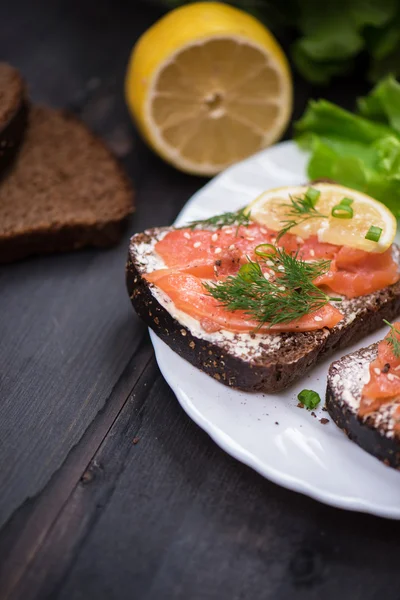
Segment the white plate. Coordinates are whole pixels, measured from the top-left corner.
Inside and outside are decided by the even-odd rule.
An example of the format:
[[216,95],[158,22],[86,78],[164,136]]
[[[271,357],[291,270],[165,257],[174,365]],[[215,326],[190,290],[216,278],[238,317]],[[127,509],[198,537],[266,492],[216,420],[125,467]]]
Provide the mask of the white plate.
[[[324,398],[328,366],[339,354],[326,361],[290,389],[275,395],[242,393],[228,388],[202,373],[181,358],[152,333],[151,337],[160,369],[185,411],[201,427],[228,453],[276,483],[331,505],[351,510],[362,511],[389,518],[400,519],[400,473],[387,467],[348,440],[320,407],[316,412],[316,419],[307,410],[297,408],[297,395],[303,388],[313,388]],[[278,186],[303,183],[307,180],[305,169],[307,156],[296,148],[294,142],[284,142],[264,151],[229,169],[214,179],[192,197],[177,220],[179,224],[242,207],[263,190]],[[382,331],[363,339],[362,345],[367,345],[383,337]],[[319,418],[329,418],[329,424],[321,424]],[[361,344],[348,349],[352,352]]]

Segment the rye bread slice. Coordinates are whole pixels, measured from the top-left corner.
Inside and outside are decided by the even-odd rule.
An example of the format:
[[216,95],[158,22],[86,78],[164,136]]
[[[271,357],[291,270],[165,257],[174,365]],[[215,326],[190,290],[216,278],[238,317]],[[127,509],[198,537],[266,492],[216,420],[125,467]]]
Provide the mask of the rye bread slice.
[[25,84],[21,76],[18,71],[9,65],[1,62],[0,65],[0,177],[10,165],[16,154],[22,140],[26,128],[28,112],[28,105],[27,94]]
[[378,344],[374,344],[345,356],[331,364],[328,375],[326,397],[326,407],[332,419],[344,432],[348,437],[362,448],[389,466],[400,469],[400,433],[395,431],[392,416],[399,404],[395,402],[385,404],[377,411],[363,418],[359,417],[358,412],[360,404],[362,388],[369,378],[369,365],[376,358]]
[[12,168],[0,185],[0,262],[9,262],[34,254],[72,250],[85,246],[110,246],[120,239],[126,218],[133,212],[133,190],[124,172],[102,141],[91,133],[86,126],[75,117],[64,112],[43,107],[31,107],[25,140]]
[[[146,281],[142,275],[165,265],[154,250],[155,244],[172,228],[155,228],[131,237],[126,271],[128,291],[134,308],[140,317],[176,352],[195,366],[224,384],[241,390],[255,392],[276,392],[286,388],[306,373],[322,358],[334,351],[357,341],[382,326],[382,318],[391,319],[400,312],[400,282],[373,294],[350,300],[345,298],[339,307],[346,317],[332,330],[325,328],[316,332],[271,334],[235,334],[227,332],[208,334],[201,328],[196,320],[176,310],[171,300],[160,290]],[[394,247],[395,259],[400,263],[400,250]]]

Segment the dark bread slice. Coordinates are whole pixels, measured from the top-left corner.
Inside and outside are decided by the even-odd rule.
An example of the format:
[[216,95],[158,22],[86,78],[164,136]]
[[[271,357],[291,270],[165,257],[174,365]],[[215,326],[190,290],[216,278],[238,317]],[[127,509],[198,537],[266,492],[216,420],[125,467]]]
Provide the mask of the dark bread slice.
[[25,140],[12,168],[0,185],[0,262],[8,262],[34,254],[71,250],[89,245],[110,246],[120,239],[126,219],[133,211],[133,190],[124,172],[103,142],[92,134],[85,125],[73,116],[64,112],[42,107],[33,107],[30,112]]
[[[286,388],[312,368],[319,360],[335,350],[345,347],[382,326],[382,318],[391,319],[400,312],[400,282],[373,294],[351,300],[344,299],[338,306],[345,315],[345,319],[331,330],[326,328],[315,332],[271,334],[232,334],[221,332],[214,334],[208,334],[196,326],[196,322],[185,315],[177,313],[171,300],[143,277],[144,273],[164,265],[154,250],[154,244],[172,228],[157,228],[131,237],[127,266],[127,287],[133,306],[140,317],[176,352],[195,366],[228,386],[246,391],[259,392],[276,392]],[[400,261],[400,250],[395,248],[396,260]]]
[[389,466],[400,469],[400,433],[395,431],[392,416],[393,412],[399,405],[394,402],[383,405],[378,411],[363,418],[358,416],[362,387],[368,380],[369,364],[376,358],[378,344],[374,344],[366,348],[363,348],[336,361],[329,368],[326,396],[326,406],[331,417],[338,426],[345,432],[347,436],[362,448]]
[[26,128],[28,112],[28,105],[27,94],[25,84],[22,78],[16,69],[5,63],[0,63],[0,176],[9,167],[16,154],[22,140]]

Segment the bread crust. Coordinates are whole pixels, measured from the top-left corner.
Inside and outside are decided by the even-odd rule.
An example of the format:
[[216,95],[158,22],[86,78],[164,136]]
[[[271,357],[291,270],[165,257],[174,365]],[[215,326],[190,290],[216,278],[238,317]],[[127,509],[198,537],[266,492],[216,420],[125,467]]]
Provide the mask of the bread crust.
[[25,84],[22,78],[17,71],[7,64],[0,63],[0,69],[3,76],[2,85],[12,85],[14,89],[12,94],[8,94],[8,98],[0,106],[0,178],[4,176],[12,163],[23,139],[26,128],[28,117],[29,103]]
[[400,282],[368,297],[369,301],[354,320],[342,328],[336,327],[331,330],[325,329],[313,332],[280,334],[287,350],[264,354],[261,359],[250,359],[237,357],[229,348],[229,344],[223,345],[197,337],[188,327],[176,320],[158,300],[152,292],[153,286],[143,276],[145,268],[135,250],[142,244],[153,239],[169,228],[157,228],[132,237],[126,268],[126,277],[128,292],[133,306],[137,313],[154,332],[176,352],[196,367],[227,386],[250,392],[278,392],[288,387],[308,372],[317,362],[331,353],[357,341],[381,326],[383,317],[390,320],[400,311]]
[[107,248],[118,243],[126,228],[127,220],[125,216],[124,219],[106,222],[82,225],[66,225],[34,232],[27,231],[17,236],[4,239],[0,238],[0,264],[6,264],[23,259],[29,256],[65,252],[90,246],[101,248]]
[[[366,451],[393,468],[400,469],[400,436],[389,429],[389,417],[383,418],[384,412],[375,414],[362,418],[357,413],[357,404],[361,396],[362,385],[356,375],[357,369],[368,368],[369,364],[377,356],[377,344],[373,344],[367,348],[363,348],[334,362],[330,367],[328,375],[326,395],[326,407],[332,419],[349,438]],[[347,392],[353,400],[352,404],[342,390],[347,386]]]

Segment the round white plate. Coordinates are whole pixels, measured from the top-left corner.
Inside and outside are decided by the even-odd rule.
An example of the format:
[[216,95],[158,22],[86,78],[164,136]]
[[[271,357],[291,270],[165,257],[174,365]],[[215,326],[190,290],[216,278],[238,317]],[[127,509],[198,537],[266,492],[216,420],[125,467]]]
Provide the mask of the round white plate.
[[[292,388],[275,395],[242,393],[228,388],[198,370],[177,355],[153,333],[150,333],[160,369],[184,409],[193,420],[208,433],[222,449],[276,483],[331,505],[351,510],[367,512],[387,518],[400,519],[400,473],[384,465],[347,439],[320,406],[314,418],[309,411],[297,407],[297,394],[304,388],[315,389],[324,399],[327,373],[330,362],[340,357],[336,355],[321,364]],[[304,183],[307,179],[305,170],[307,158],[292,142],[283,142],[252,157],[230,168],[214,179],[192,197],[178,217],[177,223],[182,224],[189,221],[240,208],[265,189],[286,185]],[[348,352],[382,338],[384,331],[379,331],[355,346],[349,348]],[[320,422],[320,418],[329,418],[329,423],[324,425]]]

